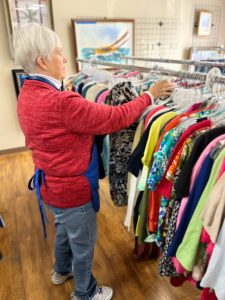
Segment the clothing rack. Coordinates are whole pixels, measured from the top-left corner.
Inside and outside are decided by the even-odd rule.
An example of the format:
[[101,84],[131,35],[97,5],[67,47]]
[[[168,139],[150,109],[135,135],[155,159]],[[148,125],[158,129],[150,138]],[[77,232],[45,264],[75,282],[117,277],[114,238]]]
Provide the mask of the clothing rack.
[[130,60],[135,61],[135,60],[140,61],[152,62],[165,63],[179,64],[186,65],[201,66],[218,67],[225,68],[225,63],[214,62],[210,61],[204,61],[186,60],[167,59],[150,58],[146,58],[133,56],[120,56],[121,59],[125,59],[127,63],[129,59]]
[[[112,63],[99,60],[95,60],[91,59],[91,60],[77,58],[76,61],[80,63],[86,63],[92,65],[97,65],[108,66],[114,68],[121,68],[129,70],[136,70],[142,72],[148,73],[151,71],[164,75],[169,76],[180,77],[178,78],[192,79],[204,81],[208,78],[207,75],[199,72],[189,73],[191,72],[181,71],[176,71],[174,70],[155,67],[151,68],[152,67],[144,67],[133,65],[128,64],[124,64]],[[210,82],[211,84],[216,83],[225,84],[225,77],[223,76],[218,76],[211,78]],[[217,64],[213,64],[213,66],[217,66]]]

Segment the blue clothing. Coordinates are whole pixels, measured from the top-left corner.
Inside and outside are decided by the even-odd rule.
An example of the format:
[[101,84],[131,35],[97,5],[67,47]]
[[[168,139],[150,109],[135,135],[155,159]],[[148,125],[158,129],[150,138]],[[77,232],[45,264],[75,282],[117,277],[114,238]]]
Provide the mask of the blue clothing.
[[53,207],[48,205],[48,207],[55,217],[55,226],[56,230],[55,243],[55,261],[54,270],[59,274],[63,275],[73,271],[75,286],[75,294],[78,300],[90,300],[98,291],[97,283],[92,271],[92,263],[97,233],[97,223],[96,212],[93,208],[92,203],[90,202],[78,207],[62,209]]
[[91,187],[92,197],[92,205],[96,212],[98,212],[100,208],[99,193],[98,194],[99,187],[98,180],[99,182],[99,177],[98,160],[98,156],[96,144],[94,143],[93,145],[91,161],[88,168],[84,174],[89,182]]
[[206,157],[195,181],[192,189],[186,206],[179,225],[173,238],[172,242],[169,247],[168,250],[167,255],[168,257],[172,257],[176,255],[176,252],[183,239],[184,235],[197,205],[209,178],[212,167],[214,162],[209,153]]

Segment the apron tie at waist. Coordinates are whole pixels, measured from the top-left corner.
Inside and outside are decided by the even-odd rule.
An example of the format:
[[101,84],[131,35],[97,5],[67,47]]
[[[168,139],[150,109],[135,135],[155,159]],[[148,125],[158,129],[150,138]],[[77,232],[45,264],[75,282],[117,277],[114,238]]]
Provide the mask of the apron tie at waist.
[[[92,194],[92,204],[95,211],[98,212],[100,208],[99,194],[98,192],[99,188],[98,179],[99,181],[98,163],[98,159],[97,148],[95,144],[95,142],[93,145],[91,159],[88,168],[84,174],[83,174],[87,179],[90,185]],[[44,183],[45,179],[45,175],[43,171],[39,169],[36,169],[35,173],[31,178],[28,183],[28,186],[29,190],[36,190],[36,193],[38,200],[42,223],[44,238],[46,239],[47,235],[46,230],[46,223],[48,223],[42,198],[41,199],[40,188]]]
[[41,197],[40,191],[40,187],[44,182],[45,178],[44,173],[42,170],[38,169],[36,169],[35,173],[31,178],[28,183],[28,186],[29,190],[36,190],[36,194],[38,199],[39,207],[41,216],[43,231],[44,237],[46,240],[47,235],[46,230],[46,223],[48,223],[42,198]]

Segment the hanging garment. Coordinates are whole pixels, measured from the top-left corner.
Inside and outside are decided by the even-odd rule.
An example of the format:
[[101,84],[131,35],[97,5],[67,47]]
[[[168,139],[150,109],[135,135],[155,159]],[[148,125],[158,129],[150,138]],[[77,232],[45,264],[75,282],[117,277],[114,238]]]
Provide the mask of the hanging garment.
[[217,137],[225,133],[225,127],[223,126],[221,127],[213,128],[209,130],[201,135],[200,135],[196,141],[189,159],[188,160],[185,165],[179,177],[175,183],[175,187],[178,199],[182,199],[183,197],[187,197],[189,194],[190,183],[192,171],[194,166],[198,159],[201,154],[210,142]]
[[[218,142],[224,139],[225,139],[225,134],[223,134],[212,140],[204,150],[202,153],[194,166],[191,177],[190,190],[191,191],[193,187],[195,181],[198,175],[207,156],[216,146]],[[179,224],[182,217],[183,213],[188,201],[188,197],[184,197],[181,202],[181,204],[178,215],[177,222],[177,228]]]
[[217,241],[214,248],[208,267],[206,272],[200,284],[203,287],[207,287],[213,289],[214,289],[216,296],[218,300],[224,300],[225,298],[224,277],[225,279],[225,265],[224,261],[225,245],[225,221],[223,221],[223,224]]
[[[201,170],[204,164],[204,162],[207,156],[211,151],[217,144],[217,143],[225,138],[224,134],[216,138],[211,141],[201,154],[198,160],[193,169],[191,177],[191,183],[190,187],[191,195],[194,195],[192,191],[194,185],[199,173]],[[186,206],[188,202],[193,201],[187,197],[184,197],[181,202],[177,218],[176,227],[177,229],[181,221],[186,222],[185,216],[183,219],[183,214],[185,210]],[[177,260],[174,256],[172,260],[177,273],[182,274],[184,274],[186,271]],[[205,176],[204,172],[202,176]],[[201,175],[200,177],[200,182],[201,180]],[[170,237],[173,239],[173,236]],[[171,242],[171,246],[172,248],[172,244]]]
[[[171,199],[168,207],[171,211],[169,219],[167,222],[168,223],[168,227],[166,232],[166,236],[164,250],[163,254],[161,257],[160,261],[159,272],[161,276],[178,276],[177,271],[174,266],[174,264],[171,258],[172,257],[168,257],[168,249],[171,244],[173,240],[176,229],[177,218],[180,206],[180,201],[177,201],[176,191],[173,188],[171,196]],[[195,133],[192,137],[187,139],[184,146],[183,146],[181,155],[175,170],[173,170],[174,174],[172,180],[175,181],[180,175],[182,169],[189,157],[191,153],[196,137],[194,139]]]
[[175,233],[176,229],[176,222],[179,209],[180,205],[180,203],[179,201],[175,201],[170,220],[169,224],[168,231],[165,242],[164,251],[162,256],[161,256],[159,268],[159,274],[162,276],[172,276],[170,277],[178,276],[178,275],[175,268],[171,258],[167,256],[168,249],[171,243],[172,243],[173,237]]
[[192,271],[194,266],[196,262],[196,258],[198,251],[199,247],[199,243],[202,229],[202,223],[200,219],[200,215],[210,191],[211,191],[217,179],[218,174],[222,163],[225,156],[225,149],[223,149],[218,156],[215,161],[212,168],[209,179],[205,188],[199,200],[196,208],[186,231],[183,239],[176,253],[176,256],[178,260],[187,271]]
[[96,96],[101,92],[106,90],[107,88],[108,87],[104,84],[100,84],[98,83],[94,85],[89,88],[86,94],[86,99],[91,100],[89,101],[95,102]]
[[[112,199],[113,203],[118,206],[122,206],[127,205],[127,160],[131,153],[132,147],[132,142],[134,138],[137,122],[126,129],[123,129],[116,133],[110,134],[110,151],[109,174],[110,192]],[[109,103],[113,106],[117,106],[128,102],[138,96],[135,90],[132,86],[130,82],[124,82],[118,84],[113,87],[108,96]]]
[[[160,116],[166,113],[168,111],[166,108],[166,111],[162,108],[160,111],[153,115],[151,119],[147,125],[144,132],[141,137],[140,141],[132,153],[128,160],[128,171],[135,176],[138,177],[139,172],[142,168],[143,165],[141,160],[144,154],[145,149],[148,138],[149,133],[151,126],[156,119]],[[163,113],[162,111],[163,109]]]
[[[169,165],[171,164],[182,145],[187,137],[191,134],[201,129],[208,129],[212,126],[212,122],[209,120],[204,120],[192,125],[186,130],[184,132],[179,139],[175,146],[171,155],[169,159]],[[173,183],[169,182],[171,181],[166,180],[165,175],[166,175],[164,172],[164,175],[156,190],[160,193],[167,198],[169,198],[171,194]]]
[[180,223],[177,229],[172,242],[168,250],[168,256],[175,256],[176,252],[178,248],[181,243],[192,216],[195,210],[199,200],[206,185],[209,178],[211,169],[213,165],[213,161],[209,153],[204,162],[191,192],[184,212]]
[[215,243],[216,241],[222,225],[225,218],[225,173],[223,173],[223,174],[219,179],[213,188],[208,197],[208,199],[203,209],[200,217],[203,222],[203,226],[206,231],[210,236],[211,240]]
[[[133,212],[136,202],[135,200],[137,199],[138,194],[137,190],[138,178],[136,177],[132,174],[128,172],[127,189],[128,198],[128,202],[127,211],[124,223],[124,225],[128,227],[128,231],[130,231],[131,224],[132,220]],[[144,122],[142,119],[139,123],[135,132],[134,141],[133,140],[132,151],[133,151],[139,142],[144,129]]]
[[152,156],[160,134],[160,131],[166,123],[174,117],[176,116],[176,113],[171,111],[166,113],[160,117],[155,121],[153,123],[150,130],[148,137],[147,143],[145,148],[144,155],[142,158],[143,167],[140,181],[138,187],[140,191],[144,190],[144,189],[146,185],[148,175],[150,162],[151,162]]
[[107,96],[109,95],[110,91],[111,90],[107,90],[103,92],[98,96],[97,103],[99,104],[103,104],[105,101]]

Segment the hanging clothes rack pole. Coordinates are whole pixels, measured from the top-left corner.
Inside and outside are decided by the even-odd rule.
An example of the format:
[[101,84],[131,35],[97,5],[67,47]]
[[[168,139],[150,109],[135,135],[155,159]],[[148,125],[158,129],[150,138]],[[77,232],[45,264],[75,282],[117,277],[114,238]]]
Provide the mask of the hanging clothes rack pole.
[[[77,62],[82,63],[86,63],[94,65],[98,65],[107,66],[114,68],[121,68],[129,70],[136,70],[142,72],[148,73],[151,71],[164,75],[178,77],[180,78],[193,79],[204,81],[206,81],[207,77],[207,74],[202,73],[198,72],[193,73],[182,71],[177,71],[169,69],[159,68],[142,67],[134,65],[120,64],[107,62],[99,60],[89,60],[77,58]],[[218,76],[213,78],[213,83],[216,83],[225,84],[225,77],[218,77]]]
[[147,58],[131,56],[120,56],[121,59],[125,59],[126,61],[130,60],[135,61],[135,60],[140,61],[152,62],[165,63],[179,64],[186,65],[201,66],[218,67],[225,68],[225,63],[220,63],[204,61],[185,60],[166,59],[151,58]]

